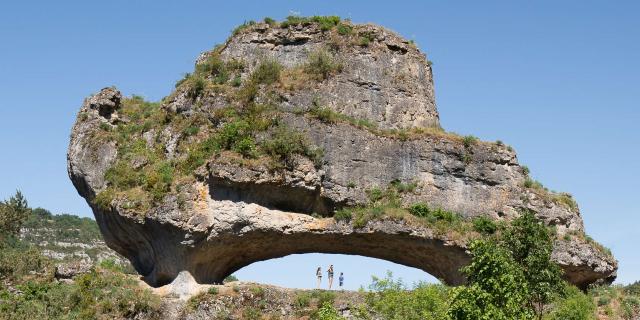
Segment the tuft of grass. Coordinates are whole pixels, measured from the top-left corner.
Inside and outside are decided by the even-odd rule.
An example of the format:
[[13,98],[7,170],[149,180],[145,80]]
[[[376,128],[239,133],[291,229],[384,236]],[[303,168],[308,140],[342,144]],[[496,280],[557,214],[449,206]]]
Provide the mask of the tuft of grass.
[[314,23],[319,25],[319,26],[322,31],[326,31],[330,30],[334,27],[340,23],[341,19],[337,16],[318,16],[306,17],[296,16],[292,15],[287,17],[285,21],[281,22],[280,26],[283,28],[287,28],[290,26],[304,25],[302,26],[310,25]]
[[342,23],[339,23],[337,26],[337,33],[343,36],[347,36],[353,33],[353,27],[350,25]]
[[480,140],[476,137],[471,135],[468,135],[463,137],[463,144],[466,149],[470,149],[473,145],[478,144],[476,143]]
[[337,211],[336,211],[334,215],[334,219],[337,221],[349,221],[353,219],[352,212],[348,209],[341,209]]
[[254,71],[251,77],[252,81],[257,84],[264,84],[269,85],[279,81],[282,69],[282,65],[277,61],[273,59],[268,59],[262,61]]
[[473,227],[474,230],[482,234],[489,235],[494,234],[497,230],[497,224],[491,219],[487,217],[481,216],[472,219]]
[[564,205],[573,211],[575,211],[579,208],[577,203],[571,194],[562,192],[564,193],[562,193],[557,194],[553,195],[553,201]]
[[236,36],[238,35],[249,28],[250,27],[256,24],[256,22],[252,20],[248,21],[246,21],[242,24],[236,27],[232,32],[233,35]]
[[359,45],[363,47],[368,47],[375,39],[375,35],[371,32],[362,32],[364,33],[360,33],[360,36],[358,44]]
[[330,76],[342,70],[342,65],[338,62],[336,62],[334,56],[326,50],[318,50],[309,54],[308,60],[303,69],[308,73],[312,75],[318,80],[326,80]]
[[524,187],[527,188],[537,190],[545,190],[544,186],[539,182],[535,180],[528,177],[527,177],[524,182]]
[[269,24],[271,26],[273,26],[277,24],[276,20],[273,19],[269,17],[265,17],[263,20],[263,22]]

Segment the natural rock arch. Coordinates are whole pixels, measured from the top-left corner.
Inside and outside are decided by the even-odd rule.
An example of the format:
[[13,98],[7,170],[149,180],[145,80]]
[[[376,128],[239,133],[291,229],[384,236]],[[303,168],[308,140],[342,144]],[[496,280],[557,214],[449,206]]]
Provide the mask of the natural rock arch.
[[[146,104],[137,98],[126,99],[114,88],[106,88],[85,101],[72,132],[68,155],[68,171],[73,184],[91,206],[108,245],[129,259],[149,284],[157,286],[171,282],[181,271],[189,271],[198,282],[219,282],[234,271],[253,262],[297,253],[312,252],[356,254],[388,260],[423,270],[451,285],[465,282],[458,269],[469,261],[465,240],[417,223],[413,216],[385,215],[359,225],[331,218],[337,209],[367,205],[369,191],[398,181],[415,183],[413,191],[401,194],[397,201],[402,208],[420,202],[460,214],[467,220],[481,215],[498,220],[509,220],[526,208],[558,231],[553,257],[564,269],[566,279],[582,287],[599,280],[613,281],[618,263],[593,243],[584,240],[583,222],[577,206],[569,196],[527,186],[528,172],[518,164],[515,152],[506,145],[462,137],[441,131],[435,103],[430,63],[414,45],[387,30],[373,25],[353,26],[355,32],[338,42],[335,57],[341,64],[340,73],[295,88],[279,83],[249,85],[261,58],[283,64],[286,76],[296,78],[311,53],[327,44],[334,45],[335,30],[324,31],[314,23],[284,28],[262,24],[252,25],[230,38],[223,46],[198,58],[198,64],[206,63],[212,55],[224,63],[247,59],[235,78],[245,87],[237,87],[206,73],[201,79],[186,78],[160,106]],[[278,126],[285,126],[292,143],[311,143],[324,153],[315,153],[315,164],[306,146],[287,159],[284,166],[265,152],[256,159],[242,157],[234,147],[211,152],[210,135],[216,136],[230,120],[225,117],[231,107],[241,111],[267,102]],[[276,124],[249,137],[257,143],[277,134]],[[372,40],[367,46],[355,45],[352,38],[365,35]],[[236,98],[251,91],[250,106]],[[320,116],[309,106],[325,103]],[[186,168],[192,170],[174,178],[172,172]],[[205,88],[194,90],[197,81],[204,81]]]

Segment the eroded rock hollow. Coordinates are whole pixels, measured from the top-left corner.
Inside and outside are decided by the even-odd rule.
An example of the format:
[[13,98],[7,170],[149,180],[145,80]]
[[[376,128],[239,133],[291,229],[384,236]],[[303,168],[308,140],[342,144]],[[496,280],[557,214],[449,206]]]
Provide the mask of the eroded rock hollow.
[[[442,131],[435,102],[431,64],[414,44],[379,26],[305,20],[284,25],[261,23],[242,25],[225,43],[198,57],[195,71],[177,83],[175,91],[158,103],[149,103],[138,97],[124,98],[116,88],[106,88],[85,100],[72,131],[68,155],[68,172],[76,188],[91,206],[108,246],[127,257],[151,286],[169,283],[182,271],[190,272],[201,283],[219,282],[233,272],[253,262],[299,253],[318,252],[352,254],[380,258],[421,269],[451,285],[466,281],[458,270],[468,262],[467,242],[480,234],[469,225],[477,216],[505,222],[528,210],[558,231],[553,257],[561,265],[568,280],[582,287],[599,280],[613,281],[618,263],[603,247],[585,237],[579,209],[569,194],[549,192],[528,177],[528,170],[518,164],[514,150],[501,142],[487,142]],[[428,217],[413,214],[407,209],[421,203],[432,212]]]

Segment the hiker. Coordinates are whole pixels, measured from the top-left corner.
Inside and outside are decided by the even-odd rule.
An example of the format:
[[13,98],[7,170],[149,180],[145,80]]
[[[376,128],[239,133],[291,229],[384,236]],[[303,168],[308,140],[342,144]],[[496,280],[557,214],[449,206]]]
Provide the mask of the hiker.
[[327,271],[328,275],[329,286],[329,290],[331,289],[334,275],[334,272],[333,265],[330,265]]
[[320,289],[321,282],[322,276],[321,267],[318,267],[316,272],[317,280],[317,288]]
[[343,289],[344,277],[343,272],[341,272],[339,278],[339,285],[340,289]]

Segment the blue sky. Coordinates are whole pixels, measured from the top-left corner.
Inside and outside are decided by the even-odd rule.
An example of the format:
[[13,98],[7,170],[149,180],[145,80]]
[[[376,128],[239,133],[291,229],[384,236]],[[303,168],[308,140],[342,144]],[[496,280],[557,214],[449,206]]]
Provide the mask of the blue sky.
[[[155,101],[168,94],[183,73],[191,71],[196,55],[223,41],[235,26],[247,20],[270,16],[279,20],[293,12],[305,15],[334,14],[360,22],[374,22],[387,27],[416,42],[434,63],[437,104],[445,130],[474,135],[486,140],[500,139],[516,148],[520,162],[530,167],[533,176],[551,189],[571,192],[579,202],[588,233],[612,250],[620,262],[619,281],[624,283],[640,280],[640,257],[636,246],[640,238],[639,171],[640,105],[640,2],[634,1],[365,1],[269,1],[237,1],[220,3],[211,1],[4,1],[0,8],[0,198],[7,198],[18,187],[25,193],[33,206],[43,206],[53,211],[91,215],[89,208],[77,194],[66,174],[66,151],[70,129],[84,97],[106,86],[115,85],[127,95],[136,93]],[[373,259],[335,255],[309,254],[254,264],[237,273],[242,278],[294,287],[313,287],[315,266],[332,264],[346,273],[348,289],[368,284],[371,274],[382,275],[387,268],[410,282],[431,278],[424,272]]]

